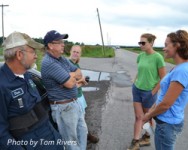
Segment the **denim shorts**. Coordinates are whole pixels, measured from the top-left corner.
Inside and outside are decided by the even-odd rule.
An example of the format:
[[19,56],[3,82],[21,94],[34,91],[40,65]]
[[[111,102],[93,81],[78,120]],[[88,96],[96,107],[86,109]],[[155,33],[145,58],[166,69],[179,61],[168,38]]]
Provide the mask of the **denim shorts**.
[[152,96],[152,92],[151,90],[149,91],[142,90],[138,88],[137,88],[133,83],[132,88],[133,102],[136,102],[141,103],[144,108],[151,108],[151,107],[155,102],[157,99],[157,93],[153,95]]

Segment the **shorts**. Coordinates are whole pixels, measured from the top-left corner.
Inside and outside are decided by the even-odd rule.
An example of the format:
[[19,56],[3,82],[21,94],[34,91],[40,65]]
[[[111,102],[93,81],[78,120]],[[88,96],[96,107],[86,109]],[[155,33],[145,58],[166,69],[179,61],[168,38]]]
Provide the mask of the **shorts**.
[[142,90],[138,88],[137,88],[133,83],[132,88],[133,102],[136,102],[141,103],[144,108],[151,108],[153,104],[154,104],[157,99],[157,93],[153,95],[152,94],[152,90],[148,91]]

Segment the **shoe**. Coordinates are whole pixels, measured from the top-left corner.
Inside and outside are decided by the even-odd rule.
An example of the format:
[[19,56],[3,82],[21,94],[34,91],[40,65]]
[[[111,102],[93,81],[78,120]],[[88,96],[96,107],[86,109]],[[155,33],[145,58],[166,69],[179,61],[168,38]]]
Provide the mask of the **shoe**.
[[87,140],[91,142],[92,143],[98,143],[99,142],[99,138],[93,135],[89,132],[87,136]]
[[139,141],[139,143],[140,147],[145,146],[150,146],[151,145],[150,140],[150,136],[146,134],[144,134]]
[[131,143],[131,144],[127,150],[140,150],[139,141],[140,140],[137,140],[133,139]]

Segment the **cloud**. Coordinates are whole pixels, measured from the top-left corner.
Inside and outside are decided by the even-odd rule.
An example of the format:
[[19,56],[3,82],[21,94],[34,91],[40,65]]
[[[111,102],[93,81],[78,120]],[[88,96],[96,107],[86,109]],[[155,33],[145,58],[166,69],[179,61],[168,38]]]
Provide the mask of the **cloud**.
[[92,0],[55,0],[51,1],[47,0],[21,0],[17,1],[13,0],[1,0],[3,4],[10,4],[4,10],[5,35],[9,34],[15,30],[27,33],[33,37],[44,37],[47,31],[54,29],[60,32],[69,34],[70,36],[69,40],[75,42],[82,42],[88,44],[101,44],[100,30],[99,27],[97,13],[96,9],[98,8],[99,10],[103,33],[104,42],[107,44],[136,45],[140,35],[144,32],[151,32],[157,36],[156,45],[162,46],[167,33],[180,29],[188,29],[188,14],[187,10],[188,2],[187,0],[177,0],[179,1],[165,0],[148,1],[142,0]]

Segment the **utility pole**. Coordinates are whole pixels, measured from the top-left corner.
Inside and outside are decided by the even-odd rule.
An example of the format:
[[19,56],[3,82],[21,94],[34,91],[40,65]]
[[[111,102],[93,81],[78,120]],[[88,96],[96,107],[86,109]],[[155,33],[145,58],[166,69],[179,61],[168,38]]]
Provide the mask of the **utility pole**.
[[0,5],[1,8],[2,6],[2,33],[3,43],[4,41],[4,19],[3,8],[8,6],[10,5],[2,5],[4,4]]
[[100,30],[102,42],[102,48],[103,54],[105,57],[104,44],[103,37],[101,24],[100,19],[98,8],[97,9],[97,14],[99,22]]

